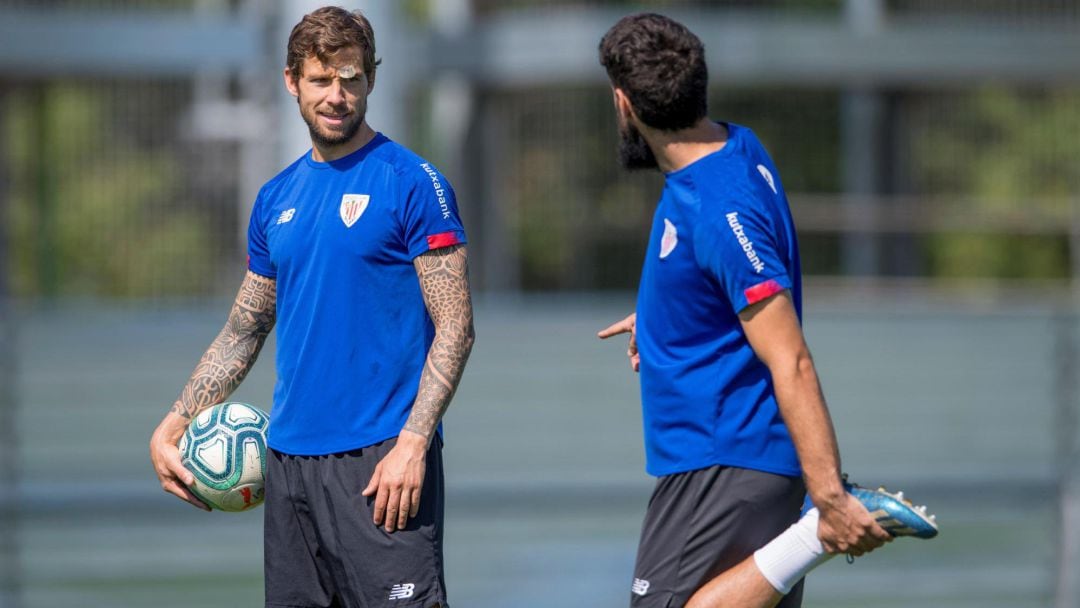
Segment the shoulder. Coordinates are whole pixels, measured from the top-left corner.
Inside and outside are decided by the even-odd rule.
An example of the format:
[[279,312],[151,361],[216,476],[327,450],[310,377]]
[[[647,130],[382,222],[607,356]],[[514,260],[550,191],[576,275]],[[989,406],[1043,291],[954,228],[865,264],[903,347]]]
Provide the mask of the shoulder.
[[373,158],[385,164],[388,170],[392,171],[397,179],[407,188],[420,184],[430,184],[437,183],[439,188],[449,186],[445,177],[432,163],[404,146],[384,137],[384,142],[374,151]]
[[275,176],[268,181],[260,188],[256,201],[256,206],[262,201],[266,201],[272,199],[280,192],[282,188],[299,170],[310,151],[307,151]]
[[703,210],[730,207],[736,210],[766,213],[773,207],[772,200],[778,195],[780,186],[771,161],[751,131],[737,125],[728,125],[732,135],[729,143],[732,147],[728,154],[718,155],[696,169],[695,182],[702,200]]
[[720,159],[714,159],[704,166],[697,167],[693,177],[694,187],[700,202],[702,215],[706,217],[722,209],[731,208],[739,210],[761,206],[763,194],[752,179],[756,171],[746,158],[739,156]]
[[738,162],[742,183],[755,193],[764,197],[771,197],[779,194],[782,188],[777,171],[772,159],[764,145],[750,128],[730,123],[729,127],[738,143],[738,150],[735,156]]
[[740,160],[734,163],[727,163],[727,175],[698,180],[700,185],[700,207],[697,225],[698,230],[727,232],[739,228],[743,225],[753,225],[768,229],[775,223],[770,216],[772,207],[767,197],[773,193],[764,185],[764,190],[754,180],[765,182],[754,167]]

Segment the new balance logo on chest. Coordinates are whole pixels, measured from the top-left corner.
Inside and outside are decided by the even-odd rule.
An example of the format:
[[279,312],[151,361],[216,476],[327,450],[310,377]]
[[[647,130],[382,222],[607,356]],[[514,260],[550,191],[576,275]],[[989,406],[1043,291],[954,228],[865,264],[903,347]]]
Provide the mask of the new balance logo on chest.
[[297,209],[291,208],[282,212],[279,216],[277,220],[276,224],[280,225],[281,224],[290,222],[293,218]]

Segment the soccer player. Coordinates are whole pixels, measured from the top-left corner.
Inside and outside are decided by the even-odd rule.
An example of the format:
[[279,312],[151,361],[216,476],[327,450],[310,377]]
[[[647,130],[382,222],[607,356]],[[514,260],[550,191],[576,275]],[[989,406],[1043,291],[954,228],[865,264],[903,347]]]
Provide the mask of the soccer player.
[[[937,531],[929,517],[894,495],[844,485],[833,427],[801,329],[801,275],[796,236],[778,170],[750,128],[707,119],[707,73],[702,42],[682,24],[658,14],[637,14],[622,19],[606,33],[599,45],[600,61],[610,78],[620,135],[619,159],[627,169],[660,169],[666,180],[655,215],[640,282],[636,312],[598,333],[601,339],[628,332],[631,367],[640,373],[648,473],[659,477],[643,525],[631,593],[631,607],[800,606],[803,574],[835,553],[859,555],[873,550],[897,535],[931,536]],[[800,508],[807,492],[814,507],[800,520]]]
[[225,325],[150,440],[151,457],[163,489],[198,507],[207,508],[185,487],[193,481],[179,460],[177,442],[194,415],[228,397],[250,370],[268,333],[277,324],[277,379],[270,425],[265,507],[265,586],[267,607],[445,606],[443,562],[443,479],[439,423],[457,387],[474,340],[464,232],[451,185],[431,164],[373,129],[366,120],[367,98],[375,86],[377,62],[373,28],[362,14],[328,6],[308,14],[291,30],[283,79],[309,129],[313,148],[262,187],[253,209],[248,234],[248,270]]

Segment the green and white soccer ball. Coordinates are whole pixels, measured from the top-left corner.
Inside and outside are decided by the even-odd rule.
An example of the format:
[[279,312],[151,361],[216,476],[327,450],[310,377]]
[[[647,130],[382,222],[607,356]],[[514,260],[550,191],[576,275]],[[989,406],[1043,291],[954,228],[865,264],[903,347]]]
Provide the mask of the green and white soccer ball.
[[179,444],[182,463],[194,475],[194,483],[189,487],[195,495],[212,508],[224,511],[242,511],[258,506],[264,500],[264,484],[266,468],[266,432],[269,421],[269,415],[250,405],[236,402],[225,402],[203,411],[190,423]]

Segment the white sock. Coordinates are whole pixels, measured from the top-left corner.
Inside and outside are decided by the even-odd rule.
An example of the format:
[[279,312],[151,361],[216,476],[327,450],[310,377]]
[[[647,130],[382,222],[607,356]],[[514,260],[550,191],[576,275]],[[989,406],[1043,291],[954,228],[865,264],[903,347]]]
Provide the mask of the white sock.
[[817,535],[819,512],[813,507],[801,519],[763,547],[754,553],[754,559],[759,570],[769,583],[779,592],[786,595],[808,572],[835,556],[826,553]]

